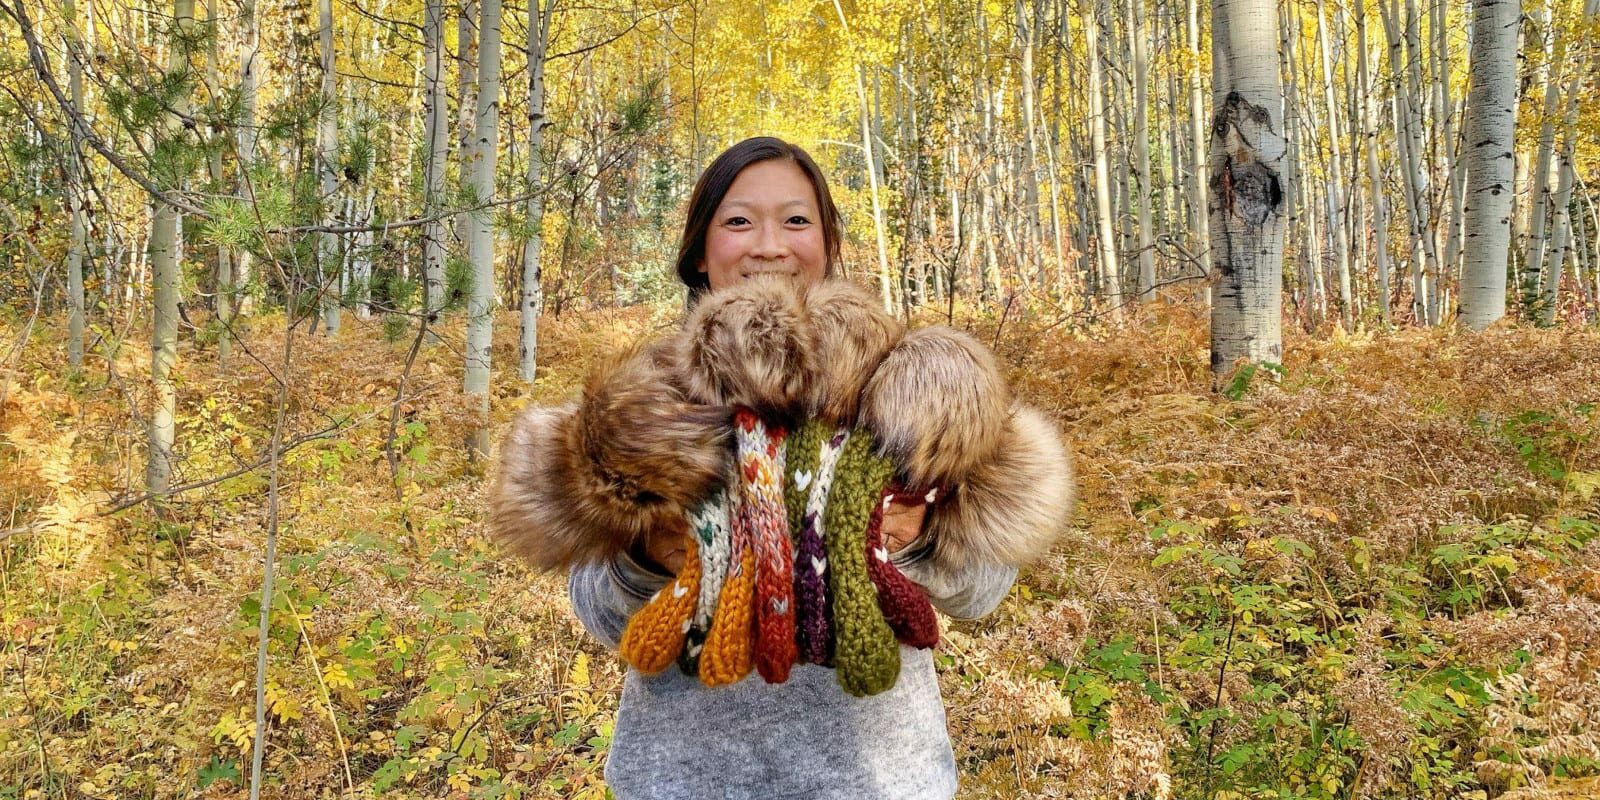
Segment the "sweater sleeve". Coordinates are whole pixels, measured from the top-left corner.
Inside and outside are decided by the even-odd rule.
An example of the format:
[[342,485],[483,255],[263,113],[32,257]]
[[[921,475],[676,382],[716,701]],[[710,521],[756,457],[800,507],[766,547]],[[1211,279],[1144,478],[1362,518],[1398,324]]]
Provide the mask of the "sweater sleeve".
[[576,615],[589,633],[611,650],[617,649],[629,619],[659,590],[669,582],[672,576],[644,566],[624,552],[611,559],[574,566],[569,573],[568,588],[570,601]]
[[890,558],[904,575],[923,588],[936,608],[952,618],[964,620],[975,620],[990,614],[1007,595],[1018,574],[1017,567],[995,563],[970,562],[954,568],[943,567],[931,557],[932,543],[914,544]]

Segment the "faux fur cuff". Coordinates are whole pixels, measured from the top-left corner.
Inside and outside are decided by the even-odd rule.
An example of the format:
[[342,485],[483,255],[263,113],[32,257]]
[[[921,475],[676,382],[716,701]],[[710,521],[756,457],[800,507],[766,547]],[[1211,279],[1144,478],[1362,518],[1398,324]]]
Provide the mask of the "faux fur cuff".
[[1010,405],[1010,392],[989,351],[969,335],[946,326],[932,326],[906,334],[877,367],[866,387],[860,421],[876,435],[881,448],[899,467],[906,484],[917,488],[960,484],[975,468],[995,458]]
[[549,408],[532,407],[522,413],[502,445],[501,468],[491,497],[490,526],[495,535],[537,569],[552,569],[613,556],[650,529],[678,516],[726,477],[729,466],[730,408],[688,403],[672,378],[673,364],[666,348],[651,348],[594,372],[579,403]]
[[979,561],[1021,566],[1042,557],[1065,527],[1075,505],[1071,460],[1054,424],[1040,411],[1018,404],[1005,422],[992,457],[976,465],[967,478],[945,493],[930,512],[925,531],[934,548],[933,559],[951,568]]

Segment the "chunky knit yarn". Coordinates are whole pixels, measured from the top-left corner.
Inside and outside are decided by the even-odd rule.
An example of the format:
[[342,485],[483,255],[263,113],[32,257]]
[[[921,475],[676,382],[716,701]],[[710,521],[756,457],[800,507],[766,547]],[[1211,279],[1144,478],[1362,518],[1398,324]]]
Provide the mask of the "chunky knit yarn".
[[877,593],[879,605],[885,619],[901,642],[914,647],[926,649],[937,645],[939,632],[938,623],[931,604],[923,590],[903,574],[889,559],[889,554],[882,540],[882,521],[887,508],[898,497],[894,487],[883,487],[881,500],[873,510],[866,536],[867,566]]
[[[832,458],[826,474],[819,470],[823,449],[831,438],[842,444],[843,436],[835,437],[831,426],[812,419],[787,439],[785,496],[794,548],[794,591],[796,606],[796,644],[800,663],[831,665],[832,643],[828,604],[826,570],[826,552],[821,531],[821,514],[832,475]],[[807,505],[814,497],[819,498],[814,510]],[[836,457],[839,447],[832,447],[831,452]]]
[[707,498],[690,511],[688,516],[689,530],[698,548],[700,568],[699,597],[683,649],[678,661],[681,670],[688,675],[698,675],[700,654],[711,625],[713,613],[728,570],[730,543],[729,496],[725,487],[719,487]]
[[700,653],[699,674],[702,683],[712,687],[736,683],[751,671],[755,638],[755,558],[753,534],[749,527],[747,516],[741,513],[742,493],[735,489],[729,492],[730,523],[728,567],[703,648]]
[[674,580],[655,594],[650,601],[631,618],[620,643],[620,655],[642,673],[656,673],[673,663],[682,650],[699,598],[700,562],[694,537],[690,537],[684,566]]
[[874,510],[879,508],[883,489],[893,475],[893,464],[876,454],[872,437],[864,431],[854,431],[846,440],[839,458],[837,472],[823,518],[834,622],[834,662],[839,684],[848,693],[858,696],[874,695],[891,687],[897,679],[900,665],[895,635],[881,612],[867,563],[866,551],[868,527]]
[[735,415],[735,435],[740,477],[738,514],[752,535],[755,557],[756,640],[754,657],[756,669],[768,683],[785,682],[797,656],[795,626],[792,546],[783,498],[784,442],[787,433],[781,428],[767,426],[752,410],[740,408]]

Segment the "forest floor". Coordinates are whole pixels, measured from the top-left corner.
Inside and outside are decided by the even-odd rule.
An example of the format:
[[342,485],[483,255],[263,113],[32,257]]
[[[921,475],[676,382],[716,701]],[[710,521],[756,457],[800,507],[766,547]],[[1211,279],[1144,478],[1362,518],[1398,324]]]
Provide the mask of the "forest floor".
[[[937,656],[965,797],[1593,797],[1600,752],[1600,330],[1503,326],[1478,335],[1437,329],[1315,338],[1290,333],[1281,375],[1263,370],[1212,392],[1203,318],[1169,306],[1087,333],[1022,314],[956,320],[995,348],[1019,395],[1056,418],[1075,455],[1080,497],[1074,525],[1048,559],[1026,571],[998,611],[980,622],[946,622]],[[102,514],[141,487],[149,351],[142,331],[104,332],[81,375],[68,373],[58,323],[2,316],[0,367],[0,798],[244,796],[252,740],[256,636],[271,473],[265,466],[279,397],[274,375],[288,376],[284,455],[278,474],[277,581],[272,600],[265,797],[604,797],[602,770],[621,679],[618,659],[585,634],[567,606],[562,575],[531,575],[484,538],[485,465],[468,462],[462,444],[475,419],[460,391],[461,331],[457,320],[407,366],[413,335],[348,315],[337,339],[296,334],[287,370],[282,316],[256,317],[225,367],[211,343],[185,342],[178,367],[178,496]],[[541,328],[541,377],[531,395],[515,376],[516,320],[497,325],[492,418],[497,435],[521,406],[569,396],[594,358],[669,328],[671,314],[636,310],[568,313]]]

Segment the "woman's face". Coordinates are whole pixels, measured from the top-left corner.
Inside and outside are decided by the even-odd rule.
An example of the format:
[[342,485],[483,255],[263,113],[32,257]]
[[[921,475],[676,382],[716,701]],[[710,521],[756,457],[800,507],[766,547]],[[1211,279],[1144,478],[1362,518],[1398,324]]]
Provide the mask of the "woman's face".
[[710,289],[717,291],[756,275],[779,275],[808,285],[821,280],[826,274],[826,249],[816,193],[809,179],[796,163],[786,159],[772,159],[751,164],[738,174],[716,210],[706,234],[704,257],[699,270],[707,274]]

